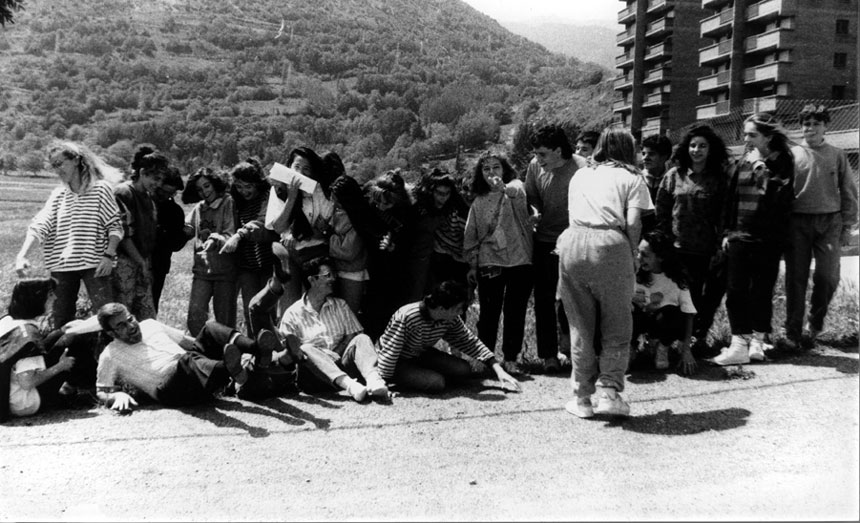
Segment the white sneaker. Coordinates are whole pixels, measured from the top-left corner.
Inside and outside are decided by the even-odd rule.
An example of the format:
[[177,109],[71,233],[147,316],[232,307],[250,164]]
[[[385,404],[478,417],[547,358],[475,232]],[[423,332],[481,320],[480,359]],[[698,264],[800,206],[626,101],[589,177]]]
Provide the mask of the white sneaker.
[[592,410],[596,414],[602,414],[616,416],[628,416],[630,412],[630,406],[624,401],[619,393],[613,389],[609,388],[601,388],[599,393],[597,406]]
[[765,352],[766,346],[764,341],[765,335],[764,333],[754,332],[749,344],[749,361],[759,361],[757,362],[766,361]]
[[569,413],[581,418],[589,418],[593,417],[594,413],[590,397],[580,397],[566,403],[565,408]]
[[380,378],[372,378],[367,380],[366,389],[367,393],[371,396],[380,399],[386,399],[390,398],[390,392],[385,382]]
[[731,343],[729,347],[722,350],[721,354],[710,360],[717,365],[737,365],[749,363],[750,359],[749,353],[750,335],[733,335]]
[[361,402],[365,400],[367,396],[367,390],[366,386],[351,378],[347,378],[350,380],[346,384],[346,389],[345,389],[356,402]]
[[655,368],[658,370],[665,370],[669,368],[669,361],[668,354],[670,348],[658,342],[656,346],[655,361]]

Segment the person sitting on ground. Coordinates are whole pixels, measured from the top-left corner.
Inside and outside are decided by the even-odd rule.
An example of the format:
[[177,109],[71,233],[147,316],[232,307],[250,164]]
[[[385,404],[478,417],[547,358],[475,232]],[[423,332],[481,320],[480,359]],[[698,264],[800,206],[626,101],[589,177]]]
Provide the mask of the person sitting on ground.
[[[280,324],[280,333],[290,343],[291,336],[297,338],[304,357],[300,363],[300,368],[308,371],[318,378],[348,392],[356,402],[362,402],[369,394],[374,398],[388,399],[389,391],[377,369],[377,356],[370,336],[363,333],[363,328],[345,300],[332,296],[336,279],[331,260],[325,256],[308,260],[303,266],[305,294],[285,311]],[[359,383],[356,378],[362,379],[366,384]]]
[[18,281],[14,286],[8,309],[8,314],[0,317],[0,422],[6,421],[10,415],[20,417],[33,415],[49,404],[54,404],[59,397],[59,391],[68,372],[75,363],[75,358],[68,355],[68,349],[56,349],[46,354],[44,350],[44,341],[42,328],[44,316],[49,309],[48,303],[52,300],[57,281],[49,278]]
[[164,405],[172,407],[199,404],[212,399],[214,393],[228,385],[231,378],[240,386],[248,381],[248,373],[242,364],[242,353],[254,355],[259,368],[269,367],[273,352],[283,350],[273,331],[263,331],[254,340],[225,325],[212,321],[206,323],[195,340],[187,335],[152,318],[139,323],[123,304],[109,303],[100,308],[96,317],[99,326],[113,339],[99,357],[96,382],[98,399],[110,408],[122,412],[129,412],[138,404],[134,397],[122,390],[122,385],[131,386]]
[[379,341],[378,360],[379,372],[383,379],[392,381],[399,387],[430,393],[440,393],[445,390],[449,381],[460,381],[471,376],[471,366],[466,360],[433,348],[440,339],[446,341],[452,349],[477,359],[492,369],[502,384],[516,391],[521,391],[520,383],[504,370],[492,351],[485,346],[476,335],[468,330],[460,317],[467,302],[468,291],[466,286],[456,281],[444,281],[437,286],[423,300],[402,306],[394,313]]

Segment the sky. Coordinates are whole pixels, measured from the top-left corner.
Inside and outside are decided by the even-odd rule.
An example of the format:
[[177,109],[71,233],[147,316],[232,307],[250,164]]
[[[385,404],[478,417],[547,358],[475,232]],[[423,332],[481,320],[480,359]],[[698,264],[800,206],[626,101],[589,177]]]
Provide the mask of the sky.
[[571,21],[580,22],[593,21],[612,22],[617,21],[617,14],[624,7],[623,3],[617,0],[463,0],[477,10],[500,22],[527,21],[534,19],[550,18],[555,21]]

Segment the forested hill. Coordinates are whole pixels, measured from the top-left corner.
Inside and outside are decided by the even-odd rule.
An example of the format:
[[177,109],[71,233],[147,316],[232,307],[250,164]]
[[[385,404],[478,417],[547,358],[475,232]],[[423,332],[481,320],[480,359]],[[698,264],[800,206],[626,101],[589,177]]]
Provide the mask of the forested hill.
[[99,147],[113,164],[126,165],[136,143],[149,142],[168,152],[188,170],[205,164],[228,165],[252,154],[267,162],[282,160],[291,147],[305,144],[319,150],[336,149],[361,177],[392,167],[415,168],[427,159],[452,154],[458,145],[473,147],[498,140],[501,126],[536,118],[548,119],[563,105],[569,128],[602,126],[610,116],[611,88],[600,67],[563,57],[512,33],[459,0],[234,0],[27,0],[13,23],[0,30],[0,157],[4,169],[35,170],[42,166],[44,146],[54,137],[83,141]]

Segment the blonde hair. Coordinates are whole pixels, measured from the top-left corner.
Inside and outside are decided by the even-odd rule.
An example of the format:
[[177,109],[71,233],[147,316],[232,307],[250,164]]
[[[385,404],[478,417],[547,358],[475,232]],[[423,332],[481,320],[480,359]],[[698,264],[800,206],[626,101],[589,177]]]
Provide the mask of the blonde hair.
[[123,181],[123,173],[118,169],[109,165],[83,144],[67,141],[55,141],[48,147],[48,156],[51,157],[56,154],[61,154],[68,159],[77,160],[78,174],[80,178],[80,193],[87,192],[97,180],[103,180],[114,186]]

